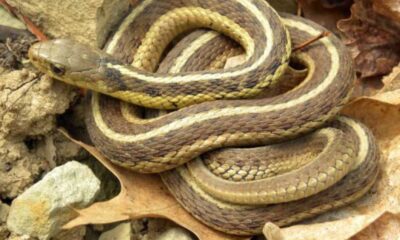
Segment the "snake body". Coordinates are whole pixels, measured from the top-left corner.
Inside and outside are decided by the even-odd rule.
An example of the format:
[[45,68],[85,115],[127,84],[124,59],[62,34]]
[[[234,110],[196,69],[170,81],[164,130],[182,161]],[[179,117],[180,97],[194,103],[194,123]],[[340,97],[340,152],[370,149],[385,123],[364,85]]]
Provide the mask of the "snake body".
[[[340,129],[345,132],[347,136],[352,136],[354,146],[361,146],[360,143],[364,142],[365,149],[357,148],[357,155],[358,163],[352,171],[334,185],[312,196],[294,201],[268,205],[259,205],[235,204],[230,201],[226,201],[216,198],[202,188],[198,181],[187,167],[180,167],[174,170],[163,173],[162,177],[168,188],[178,201],[193,215],[206,224],[221,231],[233,234],[244,235],[260,234],[265,223],[272,222],[279,226],[284,226],[289,225],[304,219],[309,218],[332,209],[340,207],[355,201],[364,195],[372,186],[377,178],[378,170],[379,151],[377,147],[372,134],[365,126],[351,119],[342,117],[334,124]],[[297,185],[299,192],[312,190],[315,186],[310,186],[306,189],[301,189],[300,185]],[[290,148],[280,149],[283,152],[292,150]],[[290,177],[290,174],[279,175],[285,177]],[[215,176],[207,181],[208,183],[213,181]],[[256,182],[252,181],[247,183],[252,183],[257,186]],[[237,189],[242,189],[238,183]]]
[[[106,47],[107,54],[70,40],[57,40],[33,45],[30,50],[30,58],[39,69],[62,81],[94,90],[88,102],[87,127],[92,141],[104,155],[117,164],[145,173],[160,172],[175,168],[209,151],[225,147],[264,145],[290,139],[312,131],[335,117],[351,94],[354,76],[350,57],[339,40],[331,35],[291,55],[292,59],[308,67],[308,75],[300,85],[287,93],[270,98],[238,100],[218,100],[253,96],[274,85],[287,66],[291,41],[295,46],[326,30],[310,21],[286,15],[281,19],[268,4],[260,0],[213,1],[158,1],[146,0],[141,2],[125,20]],[[191,161],[188,165],[162,174],[162,178],[175,197],[195,216],[210,226],[230,233],[241,234],[259,233],[264,221],[273,221],[280,225],[289,224],[355,200],[364,194],[376,179],[378,152],[370,132],[357,122],[341,117],[336,123],[305,138],[313,144],[303,145],[305,149],[313,151],[315,157],[302,162],[293,157],[295,165],[279,167],[268,178],[261,179],[267,168],[247,166],[239,161],[231,165],[210,160],[209,167],[215,166],[212,174],[200,160]],[[156,73],[148,73],[155,70],[165,48],[171,40],[184,31],[204,26],[223,33],[240,44],[246,52],[246,62],[227,70],[210,70],[222,54],[236,52],[220,34],[202,34],[186,47],[171,52]],[[289,159],[285,152],[295,153],[299,142],[277,144],[272,147],[251,149],[252,154],[265,151],[271,157]],[[168,109],[186,107],[156,118],[143,119],[141,110],[114,98],[149,107]],[[217,158],[224,154],[216,152],[208,154]],[[240,150],[230,149],[228,155]],[[133,62],[131,67],[121,62]],[[259,207],[242,204],[257,204]]]
[[[94,51],[88,53],[86,58],[82,55],[75,61],[71,61],[68,67],[63,66],[65,54],[61,53],[59,60],[53,51],[52,61],[66,71],[61,78],[52,70],[54,77],[84,88],[88,88],[141,106],[160,109],[175,109],[201,102],[222,99],[229,99],[246,98],[256,95],[279,78],[286,66],[290,53],[290,39],[286,30],[277,13],[267,4],[261,1],[238,0],[231,3],[221,3],[217,0],[203,1],[160,1],[148,0],[142,2],[131,16],[141,15],[131,22],[135,32],[125,38],[140,45],[133,53],[134,57],[132,66],[128,66],[112,60],[102,53]],[[156,67],[163,52],[172,39],[184,32],[201,27],[212,29],[225,34],[240,43],[246,51],[247,62],[228,72],[222,70],[197,73],[174,73],[166,75],[151,73]],[[114,40],[109,47],[110,51],[117,51],[124,45]],[[64,41],[60,41],[53,44],[64,48],[69,44]],[[74,46],[73,50],[87,52],[81,48]],[[100,63],[91,61],[101,59]],[[79,75],[72,74],[79,71]]]

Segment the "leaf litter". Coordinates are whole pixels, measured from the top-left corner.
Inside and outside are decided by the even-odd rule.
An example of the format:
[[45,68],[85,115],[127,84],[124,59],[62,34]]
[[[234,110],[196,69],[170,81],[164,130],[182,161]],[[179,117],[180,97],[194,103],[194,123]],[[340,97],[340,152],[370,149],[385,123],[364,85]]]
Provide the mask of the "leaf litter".
[[400,18],[400,14],[398,10],[400,6],[400,1],[364,0],[356,0],[351,9],[351,18],[338,21],[338,29],[344,34],[344,42],[350,49],[355,62],[355,67],[361,78],[365,78],[384,75],[390,73],[393,67],[397,65],[400,60],[400,22],[392,20]]

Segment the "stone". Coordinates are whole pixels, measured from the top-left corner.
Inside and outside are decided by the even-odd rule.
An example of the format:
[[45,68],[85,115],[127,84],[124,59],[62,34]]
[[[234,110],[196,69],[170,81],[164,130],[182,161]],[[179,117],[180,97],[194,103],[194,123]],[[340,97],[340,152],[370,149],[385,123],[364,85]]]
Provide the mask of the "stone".
[[2,223],[6,222],[7,217],[9,212],[9,208],[11,208],[6,204],[0,202],[0,223]]
[[40,25],[40,29],[46,33],[49,36],[60,38],[64,37],[72,38],[78,41],[89,44],[96,47],[96,17],[97,9],[102,5],[103,1],[101,0],[89,0],[85,1],[77,0],[71,0],[67,1],[61,0],[43,0],[39,1],[35,0],[26,0],[22,1],[18,0],[9,0],[8,3],[20,11],[24,16],[37,21]]
[[124,222],[126,223],[122,223],[111,229],[105,232],[100,235],[99,240],[130,240],[132,235],[132,230],[130,222]]
[[10,207],[6,204],[0,202],[0,239],[6,239],[9,234],[9,232],[6,225],[7,215],[8,217],[9,209]]
[[94,201],[100,189],[100,182],[89,167],[76,161],[71,161],[59,167],[55,168],[45,176],[43,179],[32,186],[17,198],[12,203],[7,221],[8,228],[13,232],[22,235],[28,235],[36,237],[40,239],[48,239],[60,232],[62,226],[67,222],[76,216],[73,208],[82,208],[87,206]]
[[86,226],[80,226],[68,230],[64,230],[58,233],[57,234],[56,236],[52,237],[52,240],[72,240],[70,239],[77,240],[82,240],[86,239]]
[[108,0],[103,2],[102,6],[97,9],[97,15],[96,13],[97,21],[96,33],[97,39],[97,47],[103,48],[104,45],[111,32],[115,30],[119,25],[123,18],[129,14],[131,9],[129,1],[123,0]]
[[[57,127],[56,122],[57,115],[64,113],[69,107],[76,95],[72,88],[58,81],[54,81],[47,77],[39,77],[33,72],[24,69],[22,70],[8,72],[0,75],[0,185],[0,194],[1,198],[13,199],[34,183],[44,172],[48,172],[56,164],[52,164],[54,155],[51,152],[51,143]],[[71,154],[65,157],[60,153],[55,156],[58,159],[72,158]],[[56,148],[66,147],[56,145]]]
[[166,231],[156,238],[156,240],[193,240],[192,236],[191,235],[188,231],[180,227],[174,227],[167,230]]

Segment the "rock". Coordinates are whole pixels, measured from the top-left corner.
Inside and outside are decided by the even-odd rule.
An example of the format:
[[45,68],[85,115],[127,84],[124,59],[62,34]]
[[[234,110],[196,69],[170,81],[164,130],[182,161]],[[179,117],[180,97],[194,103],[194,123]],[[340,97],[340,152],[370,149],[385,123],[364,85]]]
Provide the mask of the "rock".
[[27,235],[21,235],[13,234],[13,233],[9,236],[8,236],[7,240],[37,240],[37,237],[36,239],[33,237],[31,237]]
[[[65,163],[70,161],[75,160],[80,162],[89,158],[91,156],[84,149],[75,143],[68,139],[60,132],[55,132],[54,135],[47,136],[49,137],[47,138],[51,140],[49,144],[52,145],[54,152],[52,152],[54,162],[57,166],[65,164]],[[93,171],[96,172],[96,170]]]
[[6,222],[7,217],[9,212],[9,208],[11,208],[6,204],[0,202],[0,223],[2,223]]
[[157,236],[156,240],[193,240],[193,239],[190,233],[186,230],[182,228],[178,227],[174,227],[167,230],[158,237]]
[[0,202],[0,239],[6,239],[9,234],[9,232],[6,226],[6,222],[10,207],[6,204],[4,204]]
[[22,1],[18,0],[8,0],[7,2],[31,19],[36,20],[36,22],[45,33],[51,36],[59,38],[62,37],[71,37],[81,42],[96,46],[96,16],[97,10],[103,2],[103,0],[86,0],[88,1],[72,0],[67,1],[61,0],[43,0],[39,1],[35,0],[26,0]]
[[38,135],[44,135],[49,133],[54,129],[56,120],[55,116],[64,112],[70,105],[76,94],[70,86],[59,81],[55,81],[46,76],[41,78],[35,74],[26,70],[14,71],[1,76],[0,87],[0,134],[8,137],[23,138],[27,135],[33,136]]
[[42,180],[35,184],[13,201],[7,221],[7,226],[11,231],[21,235],[25,234],[43,239],[48,239],[56,234],[60,231],[60,227],[75,216],[74,208],[82,208],[92,203],[100,189],[100,182],[93,173],[89,167],[75,161],[72,161],[54,169],[45,176]]
[[143,240],[151,240],[155,239],[160,240],[191,240],[193,239],[188,231],[180,227],[175,223],[169,220],[165,219],[150,219],[148,220],[147,229],[147,233],[143,238]]
[[3,198],[15,198],[34,182],[47,167],[46,159],[41,159],[34,154],[30,153],[26,146],[22,141],[20,142],[8,141],[0,137],[0,196]]
[[132,230],[130,222],[124,222],[126,223],[122,223],[113,228],[112,229],[105,232],[100,235],[99,240],[130,240],[132,235]]
[[52,237],[52,240],[72,240],[70,239],[77,240],[82,240],[86,239],[86,226],[80,226],[75,228],[67,230],[64,230],[58,233],[57,234],[56,236]]
[[93,228],[93,225],[90,225],[86,227],[86,231],[84,239],[87,240],[98,240],[101,233],[100,233]]
[[[72,90],[72,88],[58,81],[54,81],[47,77],[38,78],[37,75],[26,70],[14,71],[0,75],[0,184],[0,196],[3,198],[14,198],[32,184],[40,175],[54,167],[54,159],[51,159],[51,140],[56,128],[56,116],[64,112],[69,106],[71,101],[75,98],[76,94]],[[56,156],[57,159],[62,159],[64,156]],[[71,153],[66,157],[71,159]]]
[[96,29],[97,43],[98,47],[102,48],[110,34],[118,25],[121,21],[131,10],[129,1],[123,0],[109,0],[103,2],[102,6],[97,10],[97,25]]
[[147,237],[147,233],[149,225],[149,219],[143,218],[145,219],[140,219],[132,221],[131,222],[131,226],[133,233],[133,239],[139,239],[144,240],[149,239],[145,237]]

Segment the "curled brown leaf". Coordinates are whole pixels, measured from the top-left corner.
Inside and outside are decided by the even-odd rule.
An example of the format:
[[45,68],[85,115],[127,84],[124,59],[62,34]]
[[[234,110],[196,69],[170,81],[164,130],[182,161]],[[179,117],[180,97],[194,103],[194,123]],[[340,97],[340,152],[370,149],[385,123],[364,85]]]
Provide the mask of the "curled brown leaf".
[[158,218],[166,218],[184,227],[192,232],[201,240],[213,239],[214,240],[241,240],[250,239],[247,237],[239,237],[226,234],[212,229],[200,222],[183,209],[175,199],[171,196],[158,175],[138,174],[113,164],[93,147],[70,137],[63,129],[61,132],[73,141],[81,146],[89,152],[117,177],[121,185],[121,191],[118,196],[110,200],[103,202],[98,202],[84,209],[76,209],[78,216],[66,224],[63,228],[70,229],[81,225],[92,224],[105,224],[132,219],[137,219],[149,217]]
[[[369,97],[360,97],[354,100],[345,107],[341,114],[346,115],[359,120],[366,124],[373,132],[379,144],[382,153],[381,164],[381,175],[377,182],[375,187],[362,199],[348,206],[322,215],[314,219],[301,224],[279,229],[272,227],[270,222],[264,229],[264,234],[271,240],[286,239],[284,240],[321,239],[331,239],[335,240],[348,239],[362,240],[377,239],[396,239],[399,234],[398,228],[400,216],[400,88],[392,87],[398,85],[400,81],[400,74],[396,67],[392,74],[387,77],[385,81],[385,87],[376,95]],[[393,86],[388,88],[389,84]]]
[[400,60],[400,28],[392,20],[381,14],[382,8],[378,13],[375,2],[382,2],[384,1],[362,0],[356,0],[351,9],[351,17],[347,19],[338,22],[338,29],[343,33],[345,43],[350,49],[355,63],[356,71],[364,78],[383,75],[391,72],[392,68],[398,64]]

